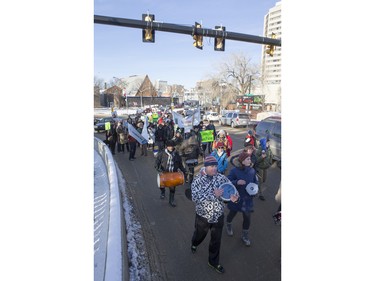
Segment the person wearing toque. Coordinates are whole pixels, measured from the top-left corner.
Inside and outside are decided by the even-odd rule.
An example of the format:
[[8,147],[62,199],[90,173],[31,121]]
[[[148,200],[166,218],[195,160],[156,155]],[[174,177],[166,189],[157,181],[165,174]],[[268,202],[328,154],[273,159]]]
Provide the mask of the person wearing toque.
[[239,193],[240,197],[239,201],[235,204],[230,201],[227,205],[229,212],[226,219],[226,229],[228,236],[233,236],[232,222],[237,213],[241,211],[243,219],[242,226],[242,234],[241,238],[245,246],[250,246],[251,243],[249,238],[249,234],[251,213],[253,210],[253,199],[254,195],[250,195],[247,191],[246,188],[249,183],[253,183],[258,184],[258,182],[255,169],[251,166],[251,155],[244,150],[233,162],[234,166],[229,173],[228,178],[231,182],[236,188]]
[[[181,156],[176,152],[175,148],[175,144],[173,140],[166,140],[166,148],[158,153],[157,157],[155,161],[155,169],[159,172],[173,172],[182,171],[186,178],[186,171],[182,163]],[[176,187],[169,187],[169,204],[173,207],[177,207],[174,201],[175,189]],[[160,195],[160,199],[165,199],[165,187],[160,187],[161,194]]]
[[[219,262],[222,231],[224,224],[224,204],[221,198],[224,190],[220,186],[225,183],[229,182],[228,178],[217,171],[217,167],[218,163],[215,157],[209,155],[204,160],[204,168],[195,177],[191,186],[192,196],[192,200],[195,204],[195,228],[191,242],[191,249],[192,253],[196,252],[198,247],[203,241],[207,235],[209,230],[211,231],[211,235],[209,247],[208,265],[214,269],[219,273],[224,273],[225,271],[223,267]],[[231,195],[230,200],[234,202],[238,201],[238,195]]]

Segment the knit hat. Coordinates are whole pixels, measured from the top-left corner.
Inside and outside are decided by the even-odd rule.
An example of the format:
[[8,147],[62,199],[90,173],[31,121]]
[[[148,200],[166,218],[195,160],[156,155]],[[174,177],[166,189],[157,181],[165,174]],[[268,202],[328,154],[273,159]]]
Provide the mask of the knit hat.
[[218,142],[216,146],[217,148],[222,147],[224,147],[224,143],[220,142]]
[[217,167],[218,163],[215,157],[210,155],[208,156],[204,159],[204,165],[205,167],[210,166],[216,165]]
[[175,142],[172,140],[167,140],[166,143],[166,147],[171,146],[175,147],[173,146],[175,146]]
[[242,151],[238,158],[239,162],[241,163],[247,158],[250,156],[247,152],[243,151],[243,153]]

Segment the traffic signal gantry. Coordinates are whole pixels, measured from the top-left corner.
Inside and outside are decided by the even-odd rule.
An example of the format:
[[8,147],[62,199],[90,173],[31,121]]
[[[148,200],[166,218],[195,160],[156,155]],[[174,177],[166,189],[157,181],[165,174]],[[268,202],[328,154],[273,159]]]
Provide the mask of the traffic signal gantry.
[[265,45],[267,45],[266,49],[266,53],[273,57],[276,46],[281,46],[281,39],[276,39],[276,35],[272,33],[271,38],[238,33],[226,31],[224,26],[215,26],[215,29],[207,29],[202,27],[202,24],[196,23],[192,26],[180,25],[155,21],[155,15],[151,14],[142,14],[142,20],[138,20],[112,17],[98,15],[94,15],[94,23],[101,24],[137,28],[142,29],[142,42],[155,43],[155,30],[167,32],[184,34],[192,36],[194,40],[193,45],[197,48],[203,50],[203,37],[211,37],[215,38],[214,49],[216,51],[225,51],[225,40],[231,40],[247,42]]

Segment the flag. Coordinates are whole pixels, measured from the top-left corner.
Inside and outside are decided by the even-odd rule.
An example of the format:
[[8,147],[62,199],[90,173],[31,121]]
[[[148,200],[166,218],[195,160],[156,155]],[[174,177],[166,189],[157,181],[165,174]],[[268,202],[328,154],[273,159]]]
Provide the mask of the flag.
[[191,131],[193,126],[193,116],[188,116],[183,120],[184,124],[184,133],[187,133]]
[[200,107],[198,107],[198,108],[194,110],[193,119],[193,125],[197,125],[199,124],[201,120],[200,113]]
[[148,131],[147,127],[148,129],[148,120],[147,115],[144,122],[143,130],[142,128],[142,134],[141,134],[148,142],[149,136]]
[[149,139],[145,139],[133,126],[134,125],[128,124],[128,131],[130,135],[134,138],[141,144],[147,144],[148,140]]
[[172,111],[172,116],[174,123],[178,125],[179,126],[177,127],[184,128],[184,119],[183,115],[180,114],[176,112]]

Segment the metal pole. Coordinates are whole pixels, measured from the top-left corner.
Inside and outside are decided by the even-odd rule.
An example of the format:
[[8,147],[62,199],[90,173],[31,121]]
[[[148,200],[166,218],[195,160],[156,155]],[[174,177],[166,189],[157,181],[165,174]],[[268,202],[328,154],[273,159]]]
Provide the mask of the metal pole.
[[98,15],[94,15],[94,23],[99,24],[119,26],[143,29],[149,28],[160,31],[167,32],[184,34],[191,35],[201,35],[205,37],[222,38],[229,40],[241,41],[259,44],[273,45],[277,46],[281,46],[281,40],[258,36],[226,31],[221,30],[201,28],[197,28],[193,25],[191,26],[187,26],[169,23],[154,21],[149,22],[149,21],[138,20],[122,18],[111,17]]

